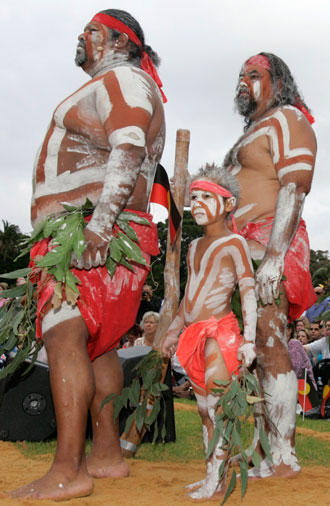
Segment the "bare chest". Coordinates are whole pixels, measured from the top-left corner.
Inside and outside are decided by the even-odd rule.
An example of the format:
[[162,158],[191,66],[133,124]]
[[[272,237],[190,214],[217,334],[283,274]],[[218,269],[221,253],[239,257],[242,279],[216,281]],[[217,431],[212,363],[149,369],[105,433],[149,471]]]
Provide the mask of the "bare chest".
[[66,138],[74,143],[80,144],[83,138],[96,146],[109,149],[109,144],[103,124],[109,117],[111,110],[111,105],[107,94],[101,81],[99,80],[88,84],[78,90],[62,102],[56,109],[53,116],[53,122],[55,130],[64,130]]

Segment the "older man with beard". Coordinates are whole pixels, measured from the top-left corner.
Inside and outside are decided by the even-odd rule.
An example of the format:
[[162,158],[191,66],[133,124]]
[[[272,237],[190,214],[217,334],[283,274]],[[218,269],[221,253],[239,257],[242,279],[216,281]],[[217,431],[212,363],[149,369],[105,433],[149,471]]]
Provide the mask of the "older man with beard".
[[[33,180],[32,221],[35,226],[50,215],[63,212],[62,201],[81,206],[87,198],[94,204],[95,208],[84,231],[86,247],[81,259],[72,258],[72,272],[80,281],[80,293],[76,306],[64,300],[60,309],[55,311],[49,302],[53,293],[51,283],[39,290],[37,327],[41,332],[48,355],[51,385],[55,407],[58,433],[56,454],[51,468],[45,476],[12,492],[13,497],[62,500],[89,495],[93,489],[93,477],[123,477],[129,474],[128,466],[122,458],[117,427],[113,421],[113,408],[110,402],[100,413],[100,403],[110,392],[119,393],[122,386],[122,371],[116,349],[122,335],[133,325],[148,270],[141,265],[132,272],[124,267],[117,267],[115,275],[111,279],[105,265],[114,222],[124,207],[150,221],[150,226],[142,225],[136,226],[141,250],[146,260],[159,251],[156,228],[147,212],[149,196],[157,163],[161,157],[164,144],[165,128],[160,81],[155,68],[159,61],[157,54],[145,44],[143,32],[138,22],[125,11],[112,9],[96,14],[80,36],[75,62],[91,76],[91,80],[63,101],[56,109],[36,162]],[[93,424],[93,444],[87,463],[84,450],[87,414],[90,408]],[[46,253],[37,243],[33,248],[33,257]]]
[[[260,302],[258,312],[258,324],[256,341],[258,373],[264,389],[267,407],[273,464],[263,458],[260,470],[253,468],[249,473],[251,477],[282,476],[292,476],[300,471],[295,451],[295,414],[297,398],[297,382],[287,350],[286,339],[286,324],[300,316],[304,310],[312,305],[315,298],[309,272],[309,245],[305,225],[301,217],[305,197],[310,191],[316,155],[316,139],[310,124],[313,119],[298,90],[289,68],[279,57],[269,53],[261,53],[245,61],[240,74],[235,102],[239,113],[244,117],[245,123],[244,133],[227,155],[224,164],[238,178],[241,189],[239,208],[235,215],[239,231],[248,241],[252,258],[260,261],[256,276],[256,286]],[[257,417],[257,427],[262,417]],[[258,441],[256,430],[255,446]]]

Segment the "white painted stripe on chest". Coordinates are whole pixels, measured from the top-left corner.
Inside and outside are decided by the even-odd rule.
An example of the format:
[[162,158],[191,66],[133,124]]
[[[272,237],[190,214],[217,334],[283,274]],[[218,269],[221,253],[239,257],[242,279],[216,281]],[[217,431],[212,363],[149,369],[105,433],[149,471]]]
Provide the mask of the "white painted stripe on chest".
[[[58,160],[58,156],[61,143],[67,131],[64,125],[64,119],[69,110],[81,100],[92,93],[104,87],[102,79],[89,84],[77,91],[58,106],[54,113],[54,117],[56,125],[52,134],[50,137],[47,148],[47,155],[44,166],[45,182],[45,186],[56,183],[56,186],[62,186],[60,181],[56,182],[57,176]],[[103,103],[105,100],[105,111],[111,111],[111,106],[108,95],[101,92]],[[48,194],[48,192],[40,194],[39,196]],[[108,97],[108,102],[106,102],[106,97]],[[89,182],[87,177],[85,182]]]
[[142,74],[127,67],[119,67],[121,68],[114,69],[123,97],[128,106],[133,107],[131,108],[138,107],[144,109],[152,115],[153,111],[151,102],[152,94],[149,83]]

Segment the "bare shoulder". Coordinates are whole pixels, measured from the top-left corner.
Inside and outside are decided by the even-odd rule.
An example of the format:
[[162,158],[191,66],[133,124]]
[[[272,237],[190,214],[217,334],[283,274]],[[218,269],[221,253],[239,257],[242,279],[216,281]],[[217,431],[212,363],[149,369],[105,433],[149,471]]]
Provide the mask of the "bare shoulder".
[[232,233],[231,235],[227,237],[227,241],[226,244],[230,244],[235,246],[239,248],[247,248],[247,242],[245,239],[245,238],[238,234]]
[[132,103],[131,106],[137,106],[134,101],[140,102],[142,99],[144,104],[146,101],[154,107],[159,101],[161,104],[160,96],[158,88],[152,78],[145,72],[139,68],[127,65],[128,66],[123,65],[112,69],[103,76],[105,86],[110,89],[110,93],[114,86],[119,86],[123,96],[128,97]]
[[289,105],[285,105],[275,109],[270,116],[278,120],[283,128],[287,124],[291,132],[294,131],[298,135],[308,136],[315,141],[316,137],[314,131],[311,125],[303,113],[297,108],[293,106]]

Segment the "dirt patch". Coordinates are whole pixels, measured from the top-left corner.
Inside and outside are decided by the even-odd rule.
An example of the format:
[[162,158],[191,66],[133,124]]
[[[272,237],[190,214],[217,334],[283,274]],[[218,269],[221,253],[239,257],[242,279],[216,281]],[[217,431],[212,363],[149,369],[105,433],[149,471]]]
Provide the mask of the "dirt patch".
[[[204,463],[199,461],[188,464],[162,463],[154,463],[137,460],[129,460],[131,476],[125,479],[110,479],[96,480],[93,494],[88,497],[67,501],[63,504],[74,506],[174,506],[180,503],[190,505],[197,503],[185,496],[184,484],[200,479],[204,473]],[[306,505],[330,506],[329,468],[319,467],[303,468],[302,473],[293,479],[278,479],[270,478],[250,482],[242,506],[297,506]],[[11,490],[40,476],[45,473],[45,469],[51,464],[52,456],[43,456],[33,460],[24,457],[13,444],[0,441],[0,477],[1,491]],[[35,504],[56,504],[52,501],[19,500],[8,498],[1,498],[1,506],[35,506]],[[228,506],[235,506],[241,503],[239,488],[227,502]],[[219,502],[201,501],[196,504],[219,504]]]
[[[328,432],[319,432],[311,429],[300,427],[296,427],[296,433],[300,434],[304,436],[310,436],[326,442],[330,442],[330,433]],[[329,430],[330,428],[330,423],[326,421],[323,423],[328,423],[329,425]]]

